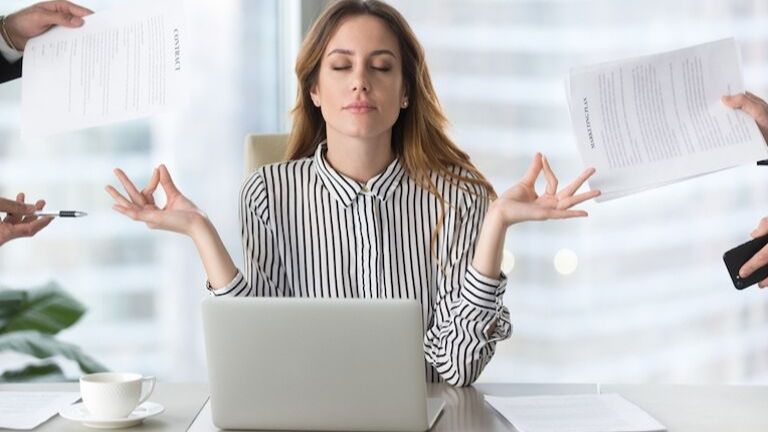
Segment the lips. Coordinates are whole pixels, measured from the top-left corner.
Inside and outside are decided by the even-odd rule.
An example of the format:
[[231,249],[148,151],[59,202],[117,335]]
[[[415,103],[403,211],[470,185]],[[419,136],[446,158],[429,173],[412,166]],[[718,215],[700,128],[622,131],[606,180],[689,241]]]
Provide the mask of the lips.
[[344,106],[343,109],[352,113],[365,113],[370,112],[376,110],[376,107],[372,104],[368,102],[360,101],[356,101]]

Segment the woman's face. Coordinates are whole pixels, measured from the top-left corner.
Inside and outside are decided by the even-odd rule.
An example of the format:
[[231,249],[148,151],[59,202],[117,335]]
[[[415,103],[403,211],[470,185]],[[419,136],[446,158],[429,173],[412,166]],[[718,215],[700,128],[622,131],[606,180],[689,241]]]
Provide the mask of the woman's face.
[[366,14],[343,19],[326,47],[321,63],[317,83],[311,91],[311,96],[315,105],[319,105],[328,128],[334,130],[343,136],[359,138],[372,138],[391,131],[406,97],[403,86],[402,63],[397,39],[381,19]]

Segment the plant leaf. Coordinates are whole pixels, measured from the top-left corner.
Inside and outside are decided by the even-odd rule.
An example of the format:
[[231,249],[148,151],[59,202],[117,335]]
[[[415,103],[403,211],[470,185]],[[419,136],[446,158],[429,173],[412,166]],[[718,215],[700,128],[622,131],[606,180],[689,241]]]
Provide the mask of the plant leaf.
[[56,340],[52,336],[34,331],[16,331],[16,332],[0,335],[0,351],[9,350],[28,354],[34,357],[44,359],[58,354],[64,357],[74,361],[78,364],[83,373],[89,373],[102,372],[108,369],[91,357],[86,354],[78,347],[72,344]]
[[[0,333],[7,333],[22,330],[33,330],[49,334],[55,334],[77,322],[85,312],[85,307],[78,301],[53,282],[45,286],[27,291],[24,299],[12,309],[15,306],[8,306],[9,316],[5,317],[5,325],[0,329]],[[5,294],[10,299],[5,301],[9,305],[14,305],[18,298],[18,294]]]
[[19,310],[27,297],[26,291],[12,289],[0,288],[0,329],[6,326],[8,322]]
[[7,382],[48,382],[67,381],[60,367],[54,363],[45,363],[47,364],[31,365],[18,370],[7,371],[0,376],[0,383]]

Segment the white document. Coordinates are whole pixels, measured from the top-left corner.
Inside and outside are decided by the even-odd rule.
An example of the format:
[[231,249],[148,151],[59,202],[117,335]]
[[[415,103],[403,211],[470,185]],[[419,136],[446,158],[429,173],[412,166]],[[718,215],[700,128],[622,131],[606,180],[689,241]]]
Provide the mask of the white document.
[[721,96],[735,94],[744,91],[738,47],[732,38],[669,52],[572,69],[566,84],[570,114],[580,153],[586,167],[596,167],[596,173],[589,182],[590,189],[600,189],[603,193],[596,201],[603,201],[724,169],[768,158],[768,148],[756,124],[746,113],[726,107],[721,101]]
[[57,27],[29,41],[24,52],[22,79],[22,139],[39,138],[61,132],[102,125],[124,120],[139,118],[170,110],[177,105],[183,89],[182,73],[185,63],[184,51],[182,50],[184,17],[181,0],[162,0],[154,2],[123,2],[115,9],[100,11],[84,18],[86,24],[76,29]]
[[665,427],[638,407],[617,394],[581,395],[514,397],[499,397],[485,396],[485,400],[520,432],[649,432],[666,431]]
[[57,414],[60,410],[70,405],[80,399],[80,393],[76,392],[30,392],[0,391],[0,428],[27,430],[33,429]]

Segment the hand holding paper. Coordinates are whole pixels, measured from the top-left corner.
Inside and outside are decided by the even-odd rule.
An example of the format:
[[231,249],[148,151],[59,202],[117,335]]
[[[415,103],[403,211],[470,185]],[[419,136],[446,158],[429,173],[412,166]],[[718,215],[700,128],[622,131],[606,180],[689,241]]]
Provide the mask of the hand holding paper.
[[581,156],[585,165],[596,167],[597,173],[590,186],[603,192],[597,201],[606,200],[700,175],[768,158],[768,149],[755,122],[744,112],[726,107],[721,101],[721,96],[736,94],[743,91],[739,52],[734,39],[727,39],[670,52],[572,69],[568,83],[569,109]]
[[91,10],[64,0],[54,0],[38,3],[8,15],[5,20],[5,30],[11,46],[19,51],[23,51],[29,39],[41,35],[56,25],[67,27],[81,27],[84,22],[83,17],[92,14]]
[[724,104],[729,107],[735,109],[739,109],[743,111],[755,120],[762,134],[765,141],[768,142],[768,103],[750,92],[746,92],[733,95],[724,95],[722,99]]
[[22,139],[41,138],[52,134],[142,117],[168,111],[177,106],[183,87],[182,70],[185,63],[182,49],[183,35],[183,16],[181,2],[176,0],[125,2],[115,9],[98,12],[85,17],[86,24],[77,29],[57,27],[29,41],[25,49],[22,76]]

